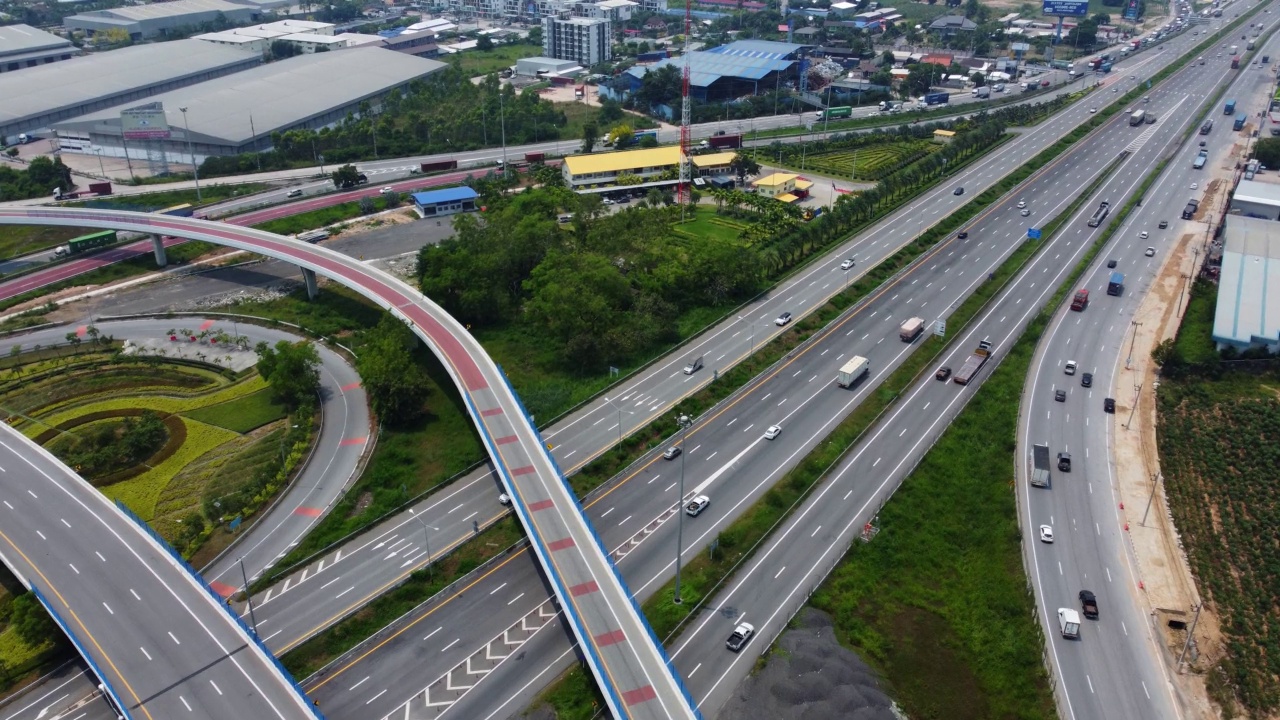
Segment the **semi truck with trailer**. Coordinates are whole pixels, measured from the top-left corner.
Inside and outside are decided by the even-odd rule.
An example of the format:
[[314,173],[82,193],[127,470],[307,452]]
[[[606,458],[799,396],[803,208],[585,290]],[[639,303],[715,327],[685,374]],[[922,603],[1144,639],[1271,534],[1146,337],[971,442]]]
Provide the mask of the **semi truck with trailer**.
[[992,343],[987,340],[983,340],[970,356],[966,359],[960,370],[956,372],[952,379],[954,383],[961,385],[967,385],[971,380],[990,358],[991,354]]
[[865,357],[859,356],[853,356],[845,365],[840,368],[837,378],[837,383],[840,387],[845,388],[851,387],[860,379],[869,373],[869,362]]
[[937,92],[924,95],[924,104],[928,105],[949,104],[949,94],[945,92]]
[[925,322],[922,318],[916,317],[912,317],[903,323],[900,327],[900,339],[905,342],[911,342],[921,335],[925,326]]
[[1119,296],[1123,294],[1125,276],[1119,272],[1113,272],[1110,276],[1108,284],[1107,294],[1111,296]]
[[1051,477],[1050,460],[1050,450],[1047,444],[1035,444],[1033,447],[1033,463],[1029,481],[1032,486],[1039,487],[1049,487]]
[[457,169],[457,159],[452,160],[442,160],[438,161],[421,163],[420,167],[420,171],[424,173],[444,170]]
[[732,135],[717,135],[703,140],[699,143],[701,147],[705,148],[726,149],[736,149],[742,147],[743,136],[740,134]]
[[117,232],[112,230],[97,232],[71,239],[66,244],[56,247],[54,253],[56,257],[66,257],[84,252],[88,250],[113,244],[117,241]]
[[1109,213],[1109,202],[1101,202],[1098,208],[1087,223],[1089,227],[1098,227],[1101,223],[1106,218]]

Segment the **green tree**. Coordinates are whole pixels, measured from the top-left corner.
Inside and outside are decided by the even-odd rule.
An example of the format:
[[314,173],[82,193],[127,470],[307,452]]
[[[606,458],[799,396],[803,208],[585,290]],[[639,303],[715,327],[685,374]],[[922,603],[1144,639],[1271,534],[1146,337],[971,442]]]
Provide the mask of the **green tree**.
[[621,148],[629,146],[634,139],[635,134],[633,129],[628,123],[619,123],[610,130],[609,136],[615,147]]
[[9,622],[20,639],[30,647],[41,647],[49,640],[56,640],[62,636],[60,629],[46,610],[33,593],[27,592],[14,598],[11,605]]
[[657,139],[654,135],[644,135],[638,143],[639,148],[653,148],[658,147],[659,143]]
[[1097,13],[1088,17],[1097,25],[1111,25],[1111,18],[1109,14],[1103,13]]
[[359,183],[359,173],[356,167],[350,164],[345,164],[332,172],[331,176],[336,187],[341,189],[353,187]]
[[730,163],[730,167],[738,177],[740,183],[749,175],[753,175],[761,171],[759,164],[753,157],[742,152],[738,152]]
[[301,49],[296,44],[281,40],[274,40],[270,45],[270,54],[272,58],[277,60],[292,57],[301,53]]
[[636,104],[642,108],[650,108],[660,105],[677,108],[682,92],[682,83],[680,71],[673,65],[669,64],[648,72],[642,77],[640,85],[634,95]]
[[607,354],[602,340],[620,323],[620,314],[628,308],[631,297],[627,282],[617,267],[606,256],[557,252],[549,255],[534,271],[525,285],[531,294],[525,309],[532,320],[549,330],[552,336],[563,343],[568,357],[576,357],[587,367],[597,365]]
[[319,385],[319,371],[320,361],[314,345],[306,341],[292,343],[281,340],[273,347],[260,341],[254,349],[258,357],[257,368],[259,373],[268,383],[278,401],[293,409],[309,404],[315,400]]
[[367,334],[359,352],[356,365],[372,408],[381,421],[389,425],[402,425],[423,415],[429,386],[425,370],[412,358],[412,349],[418,345],[418,339],[403,323],[389,316],[384,316],[377,326]]
[[624,117],[622,105],[618,102],[608,98],[601,100],[601,105],[598,117],[598,122],[606,125],[618,122]]
[[599,128],[595,121],[589,120],[583,124],[583,138],[582,153],[591,153],[594,149],[595,145],[599,139]]
[[1254,149],[1254,156],[1260,163],[1268,168],[1280,168],[1280,138],[1265,137],[1257,140]]
[[478,39],[476,49],[481,52],[491,52],[494,48],[494,44],[491,37],[488,35],[481,35]]
[[543,41],[543,29],[541,25],[536,25],[529,29],[527,37],[527,42],[531,44],[541,45]]

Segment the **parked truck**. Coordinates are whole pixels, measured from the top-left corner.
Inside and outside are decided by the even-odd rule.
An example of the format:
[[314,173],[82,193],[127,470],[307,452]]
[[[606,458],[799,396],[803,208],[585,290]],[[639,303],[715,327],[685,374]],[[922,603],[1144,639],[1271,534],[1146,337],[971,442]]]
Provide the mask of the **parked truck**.
[[1145,119],[1145,111],[1140,109],[1132,112],[1130,116],[1129,123],[1132,126],[1137,126],[1142,125]]
[[1051,476],[1050,461],[1050,450],[1047,444],[1037,444],[1033,446],[1033,465],[1030,477],[1030,485],[1037,487],[1049,487]]
[[431,162],[425,162],[420,164],[420,169],[423,173],[454,169],[457,169],[457,159],[452,160],[442,160]]
[[1239,131],[1243,129],[1247,121],[1247,115],[1244,113],[1240,113],[1236,115],[1233,124],[1233,130]]
[[1102,221],[1106,218],[1109,212],[1109,202],[1101,202],[1098,208],[1087,223],[1089,227],[1098,227]]
[[960,385],[967,385],[970,381],[991,357],[991,351],[992,343],[987,340],[983,340],[970,356],[966,360],[960,369],[953,377],[953,382]]
[[1079,639],[1080,619],[1079,615],[1075,610],[1068,608],[1059,608],[1057,612],[1062,637],[1066,639]]
[[56,247],[54,253],[56,257],[65,257],[84,252],[88,250],[113,244],[117,241],[117,231],[101,231],[71,239],[66,244]]
[[1224,115],[1230,116],[1235,114],[1235,109],[1237,104],[1235,99],[1227,100],[1224,106]]
[[916,317],[912,317],[905,321],[900,327],[899,335],[902,342],[911,342],[921,335],[925,326],[925,322],[922,318]]
[[845,388],[851,387],[860,379],[869,373],[869,362],[865,357],[859,356],[853,356],[845,365],[840,368],[837,378],[837,383],[840,387]]
[[949,94],[945,92],[928,93],[924,97],[924,104],[928,105],[949,104]]
[[1192,219],[1198,208],[1198,201],[1193,199],[1188,202],[1181,215],[1181,219]]
[[1108,284],[1107,294],[1111,296],[1119,296],[1123,294],[1125,276],[1119,272],[1113,272],[1110,276]]
[[1193,169],[1203,169],[1203,168],[1207,161],[1207,151],[1201,148],[1193,162]]

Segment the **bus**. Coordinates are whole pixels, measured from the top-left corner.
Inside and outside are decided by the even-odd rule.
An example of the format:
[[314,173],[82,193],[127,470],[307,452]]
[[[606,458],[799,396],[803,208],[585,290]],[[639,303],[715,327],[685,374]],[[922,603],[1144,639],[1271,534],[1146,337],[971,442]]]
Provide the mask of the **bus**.
[[155,214],[161,214],[185,217],[189,217],[193,215],[194,211],[194,206],[190,203],[185,203],[160,210],[155,212]]
[[837,118],[846,118],[851,117],[853,108],[850,106],[840,106],[838,107],[832,107],[828,108],[822,112],[821,118],[827,120]]

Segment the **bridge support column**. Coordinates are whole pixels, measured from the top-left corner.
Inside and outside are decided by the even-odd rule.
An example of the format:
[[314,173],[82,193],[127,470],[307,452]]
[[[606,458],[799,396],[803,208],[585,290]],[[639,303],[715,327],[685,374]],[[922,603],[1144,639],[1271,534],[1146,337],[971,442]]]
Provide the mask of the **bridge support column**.
[[153,249],[156,262],[159,267],[163,267],[167,266],[167,258],[166,249],[164,245],[162,236],[158,234],[151,234]]
[[306,268],[302,268],[302,273],[309,299],[314,300],[318,293],[318,288],[315,272]]

